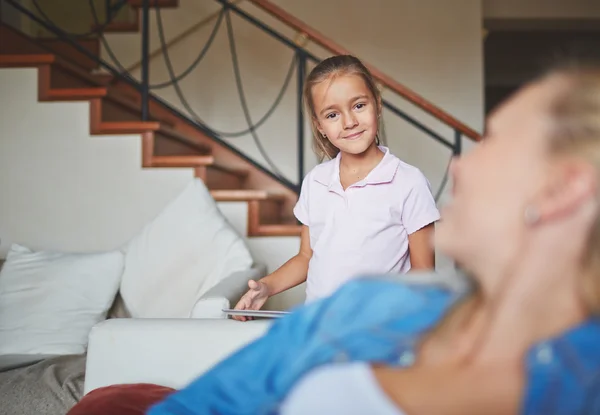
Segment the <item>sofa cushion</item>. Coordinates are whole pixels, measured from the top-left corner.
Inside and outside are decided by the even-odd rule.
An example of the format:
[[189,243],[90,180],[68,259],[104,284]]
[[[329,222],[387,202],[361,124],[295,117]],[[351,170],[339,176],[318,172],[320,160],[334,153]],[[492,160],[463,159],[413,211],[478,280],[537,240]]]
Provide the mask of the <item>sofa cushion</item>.
[[118,251],[99,253],[66,253],[39,251],[35,252],[25,247],[14,244],[0,273],[0,355],[38,354],[52,355],[80,354],[85,352],[89,333],[93,326],[104,319],[116,295],[123,269],[123,254]]
[[125,267],[120,293],[123,299],[125,308],[133,318],[188,318],[199,298],[219,282],[233,273],[250,269],[254,261],[244,241],[233,229],[218,209],[216,203],[201,180],[195,178],[174,201],[170,203],[163,211],[136,236],[126,246]]

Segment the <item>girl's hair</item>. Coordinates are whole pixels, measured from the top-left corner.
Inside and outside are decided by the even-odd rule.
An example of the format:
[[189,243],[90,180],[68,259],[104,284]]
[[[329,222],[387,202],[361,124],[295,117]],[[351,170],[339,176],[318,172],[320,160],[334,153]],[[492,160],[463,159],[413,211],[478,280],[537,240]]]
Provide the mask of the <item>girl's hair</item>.
[[[312,94],[312,90],[314,86],[326,81],[331,81],[340,76],[347,75],[356,75],[360,76],[373,96],[379,114],[381,111],[381,93],[372,74],[358,58],[350,55],[338,55],[325,59],[313,68],[306,80],[303,93],[304,100],[304,104],[311,119],[311,126],[313,134],[313,148],[320,162],[326,158],[330,159],[335,158],[339,151],[329,140],[320,133],[317,127],[317,121]],[[380,116],[376,139],[378,145],[384,142],[382,138],[384,130],[381,118]]]
[[[566,80],[566,85],[551,105],[551,115],[554,125],[554,130],[549,140],[549,146],[551,151],[556,154],[565,154],[577,156],[594,165],[600,180],[600,66],[593,67],[571,67],[554,70],[547,77],[558,77]],[[589,238],[586,245],[587,249],[583,257],[585,272],[581,287],[583,297],[590,312],[600,315],[600,215],[598,215],[590,231]]]

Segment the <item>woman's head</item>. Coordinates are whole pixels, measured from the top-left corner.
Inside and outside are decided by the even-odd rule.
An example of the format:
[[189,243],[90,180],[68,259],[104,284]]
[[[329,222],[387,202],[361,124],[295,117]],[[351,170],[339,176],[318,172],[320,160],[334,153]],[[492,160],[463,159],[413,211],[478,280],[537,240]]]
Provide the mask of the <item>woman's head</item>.
[[[600,176],[600,70],[563,70],[556,71],[525,87],[504,104],[489,118],[484,141],[454,164],[451,169],[454,182],[454,201],[445,210],[437,232],[439,247],[475,274],[487,268],[504,268],[513,266],[535,251],[548,253],[547,263],[559,266],[561,261],[578,260],[584,277],[584,290],[589,307],[600,312],[600,225],[598,203]],[[497,282],[479,281],[485,284]]]
[[304,101],[312,124],[314,149],[321,160],[325,158],[333,158],[341,151],[353,154],[360,154],[374,144],[379,144],[380,136],[382,130],[380,125],[381,105],[381,95],[373,77],[367,68],[357,58],[347,55],[329,57],[318,64],[311,72],[306,81],[304,91]]

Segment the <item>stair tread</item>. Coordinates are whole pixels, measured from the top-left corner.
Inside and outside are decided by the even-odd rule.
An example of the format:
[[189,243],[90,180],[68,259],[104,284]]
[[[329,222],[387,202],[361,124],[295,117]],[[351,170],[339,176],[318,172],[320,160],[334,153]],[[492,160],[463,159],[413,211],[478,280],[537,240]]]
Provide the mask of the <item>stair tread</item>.
[[104,121],[100,123],[99,129],[101,133],[116,133],[114,134],[123,133],[140,133],[146,131],[155,131],[160,129],[160,123],[156,122],[132,121]]
[[89,88],[60,88],[50,89],[48,92],[48,97],[51,99],[88,99],[101,98],[106,96],[107,92],[106,88],[98,87],[93,87]]
[[211,195],[218,201],[240,201],[263,200],[283,200],[287,197],[282,193],[264,190],[252,189],[235,189],[233,190],[211,190]]
[[258,227],[257,231],[248,236],[299,236],[301,233],[302,225],[280,224],[272,224],[262,225],[262,224]]
[[15,65],[22,66],[34,66],[54,63],[56,60],[56,56],[52,54],[0,54],[0,66],[11,66]]
[[[235,168],[224,165],[218,163],[212,155],[208,154],[204,155],[154,155],[152,158],[152,166],[157,167],[205,167],[214,168],[233,175],[243,178],[247,176],[248,171],[244,169]],[[217,193],[218,197],[241,197],[238,193],[234,196],[230,193]],[[255,198],[260,195],[253,193],[244,193],[246,197],[250,196]],[[216,192],[232,192],[232,190],[219,190]],[[266,196],[264,195],[260,194],[261,199]]]
[[[150,0],[149,2],[151,8],[159,7],[160,8],[171,8],[178,7],[179,3],[179,0]],[[143,7],[144,0],[128,0],[127,2],[130,7],[139,8]]]
[[[113,22],[102,27],[103,31],[109,33],[121,32],[126,33],[132,33],[139,32],[140,27],[138,22]],[[97,30],[101,28],[101,26],[97,25],[93,25],[91,30]]]
[[207,166],[213,164],[214,160],[214,157],[210,155],[171,155],[167,156],[152,156],[152,165],[158,167],[190,167]]

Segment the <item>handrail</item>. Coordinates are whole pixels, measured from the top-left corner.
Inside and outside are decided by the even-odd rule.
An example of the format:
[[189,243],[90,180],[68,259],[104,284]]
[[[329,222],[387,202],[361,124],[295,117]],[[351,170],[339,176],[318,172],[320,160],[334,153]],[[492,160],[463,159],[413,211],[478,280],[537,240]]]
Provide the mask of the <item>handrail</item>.
[[[374,77],[383,85],[454,129],[459,131],[464,135],[476,141],[481,140],[481,135],[477,132],[451,115],[427,100],[418,94],[371,65],[365,64],[371,72]],[[290,27],[302,33],[309,39],[324,48],[337,55],[342,55],[351,54],[351,52],[300,20],[268,0],[248,0],[248,1]]]

